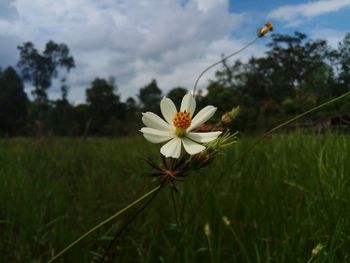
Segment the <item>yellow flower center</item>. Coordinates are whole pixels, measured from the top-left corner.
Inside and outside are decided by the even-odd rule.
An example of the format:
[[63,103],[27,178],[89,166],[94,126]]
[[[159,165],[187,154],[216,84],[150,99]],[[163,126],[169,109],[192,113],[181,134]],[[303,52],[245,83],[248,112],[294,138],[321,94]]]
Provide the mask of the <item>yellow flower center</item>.
[[173,119],[173,123],[176,128],[176,133],[180,138],[184,134],[186,129],[189,127],[190,127],[192,120],[191,115],[189,112],[184,111],[184,112],[177,112]]

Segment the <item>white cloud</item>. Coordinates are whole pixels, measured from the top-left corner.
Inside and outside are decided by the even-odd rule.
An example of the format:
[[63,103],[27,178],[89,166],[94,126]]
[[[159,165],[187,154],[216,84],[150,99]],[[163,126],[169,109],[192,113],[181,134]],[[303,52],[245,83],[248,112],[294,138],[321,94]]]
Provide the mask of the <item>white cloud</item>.
[[[84,91],[95,77],[115,76],[122,97],[135,96],[139,88],[156,78],[165,94],[172,87],[180,85],[191,88],[195,79],[201,70],[216,60],[220,58],[221,54],[227,54],[241,47],[245,39],[235,40],[230,36],[233,31],[239,29],[240,24],[248,18],[246,14],[228,13],[228,0],[121,0],[117,1],[111,0],[63,0],[59,1],[39,0],[16,0],[12,5],[15,9],[16,19],[0,18],[0,32],[6,32],[7,38],[18,41],[11,52],[17,57],[15,46],[25,41],[32,41],[40,51],[48,40],[66,43],[75,59],[77,67],[70,73],[68,81],[71,87],[70,98],[74,101],[81,101],[85,98]],[[202,86],[206,79],[213,76],[214,70],[201,81]],[[56,97],[58,88],[53,88],[51,95]],[[242,55],[247,56],[257,49],[252,49]],[[0,52],[0,61],[4,56]]]
[[1,38],[0,45],[0,68],[3,68],[8,66],[9,65],[16,66],[13,64],[15,64],[18,58],[17,51],[16,47],[19,41],[19,39],[13,36],[10,36],[6,34],[2,34],[0,30],[0,40]]
[[316,28],[311,32],[310,37],[314,39],[326,39],[329,45],[337,50],[339,42],[341,42],[344,38],[347,32],[328,28]]
[[17,11],[13,4],[13,0],[1,0],[0,3],[0,20],[3,19],[9,19],[11,20],[17,17]]
[[199,10],[206,12],[210,10],[214,7],[219,3],[223,3],[226,1],[224,0],[194,0],[195,4],[196,3]]
[[268,16],[273,19],[277,19],[282,21],[287,22],[287,26],[295,26],[299,25],[306,19],[310,19],[320,15],[326,14],[327,13],[339,11],[340,9],[345,8],[350,6],[350,0],[324,0],[320,1],[314,1],[303,4],[291,5],[283,6],[276,9],[272,11]]

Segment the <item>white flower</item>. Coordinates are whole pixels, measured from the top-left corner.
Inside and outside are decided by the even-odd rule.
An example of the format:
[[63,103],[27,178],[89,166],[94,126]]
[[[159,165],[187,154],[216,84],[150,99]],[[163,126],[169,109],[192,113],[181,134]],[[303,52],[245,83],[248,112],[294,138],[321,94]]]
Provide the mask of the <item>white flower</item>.
[[213,106],[207,106],[200,111],[192,118],[194,112],[196,107],[196,102],[193,96],[189,93],[183,97],[179,113],[171,99],[164,97],[161,101],[160,105],[161,111],[165,121],[157,115],[151,112],[143,113],[142,121],[148,127],[144,127],[140,130],[146,139],[152,143],[161,143],[169,141],[161,147],[160,152],[166,157],[179,158],[181,154],[181,144],[187,153],[191,155],[197,154],[205,149],[205,146],[198,143],[207,143],[216,139],[221,133],[220,131],[214,132],[190,132],[205,122],[213,116],[217,108]]

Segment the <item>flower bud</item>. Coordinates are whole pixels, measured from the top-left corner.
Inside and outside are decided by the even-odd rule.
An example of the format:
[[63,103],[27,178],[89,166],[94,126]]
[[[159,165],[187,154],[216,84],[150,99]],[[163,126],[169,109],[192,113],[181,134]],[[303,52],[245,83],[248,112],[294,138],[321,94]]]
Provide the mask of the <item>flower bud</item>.
[[223,115],[222,115],[221,119],[221,123],[224,125],[226,125],[232,122],[232,120],[236,118],[238,114],[240,109],[238,105],[237,107],[232,108],[231,111],[227,112]]
[[312,257],[315,257],[320,253],[324,246],[320,243],[312,250]]
[[227,112],[226,114],[225,112],[224,116],[223,114],[221,118],[222,124],[226,125],[230,123],[232,120],[232,119]]
[[230,226],[231,225],[231,221],[225,216],[223,217],[222,218],[222,219],[224,223],[226,226]]
[[257,33],[258,37],[262,37],[266,35],[268,32],[273,30],[273,26],[271,22],[267,22],[264,26],[257,30],[259,31]]
[[211,235],[211,231],[209,223],[206,223],[204,227],[204,232],[207,237],[209,237]]

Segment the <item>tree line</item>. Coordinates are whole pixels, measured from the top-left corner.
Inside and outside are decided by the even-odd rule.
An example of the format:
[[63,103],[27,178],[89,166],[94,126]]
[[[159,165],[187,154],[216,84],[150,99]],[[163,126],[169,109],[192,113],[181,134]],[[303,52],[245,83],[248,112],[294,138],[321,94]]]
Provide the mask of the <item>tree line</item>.
[[[44,135],[67,136],[95,136],[128,135],[136,132],[141,125],[140,120],[141,112],[148,111],[160,113],[159,103],[163,95],[171,97],[178,106],[183,96],[188,90],[184,87],[175,87],[164,95],[155,80],[140,88],[136,99],[130,96],[125,102],[121,101],[115,79],[95,78],[86,90],[86,102],[75,106],[68,101],[67,96],[70,88],[66,83],[67,76],[76,65],[67,45],[49,41],[40,53],[31,42],[27,42],[18,47],[20,57],[15,69],[10,66],[0,71],[0,136],[29,136]],[[249,130],[266,129],[280,121],[304,111],[330,98],[348,91],[350,86],[350,33],[346,34],[336,49],[330,47],[325,40],[313,40],[298,31],[291,35],[273,34],[268,44],[266,53],[261,57],[251,57],[246,63],[238,60],[231,64],[224,60],[214,79],[209,81],[206,91],[197,93],[198,108],[211,103],[218,107],[218,117],[236,106],[240,106],[241,111],[238,118],[232,125],[232,129]],[[315,120],[338,114],[350,114],[350,101],[344,101],[315,114],[310,118]],[[51,101],[47,94],[54,80],[60,84],[61,98]],[[24,89],[25,84],[33,87],[32,93],[33,99],[29,99]]]

